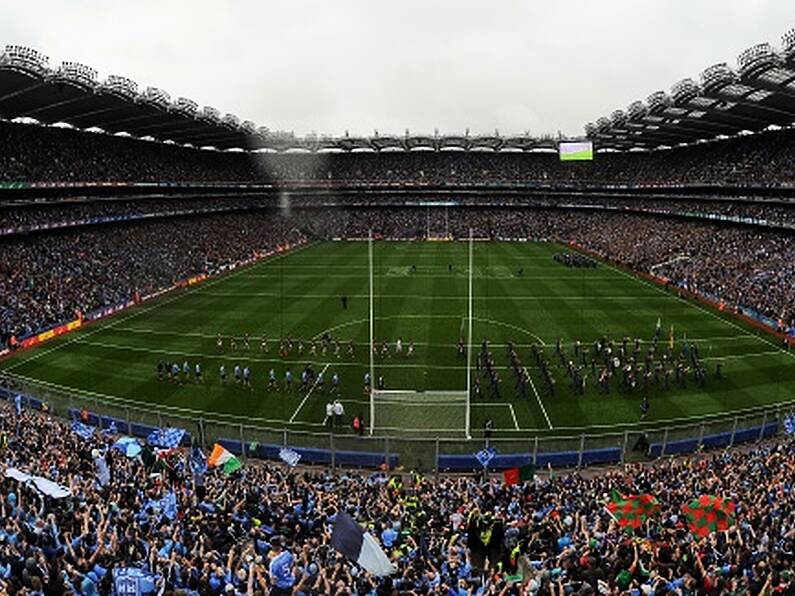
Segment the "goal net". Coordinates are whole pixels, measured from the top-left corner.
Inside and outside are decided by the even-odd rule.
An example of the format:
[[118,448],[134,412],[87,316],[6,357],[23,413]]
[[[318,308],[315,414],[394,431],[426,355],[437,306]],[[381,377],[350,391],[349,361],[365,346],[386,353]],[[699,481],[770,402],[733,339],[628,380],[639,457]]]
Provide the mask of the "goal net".
[[459,436],[467,434],[468,394],[466,390],[442,390],[424,391],[402,390],[374,390],[372,394],[373,412],[373,431],[384,434],[399,432],[410,432],[442,434]]

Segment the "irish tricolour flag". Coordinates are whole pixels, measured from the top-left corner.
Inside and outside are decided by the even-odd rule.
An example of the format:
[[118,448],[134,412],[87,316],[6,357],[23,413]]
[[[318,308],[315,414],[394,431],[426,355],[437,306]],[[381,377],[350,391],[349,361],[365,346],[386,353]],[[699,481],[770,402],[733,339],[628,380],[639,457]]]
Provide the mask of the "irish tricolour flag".
[[221,467],[226,474],[230,474],[239,469],[242,465],[240,461],[231,453],[219,444],[215,443],[214,447],[208,460],[208,465],[212,467]]

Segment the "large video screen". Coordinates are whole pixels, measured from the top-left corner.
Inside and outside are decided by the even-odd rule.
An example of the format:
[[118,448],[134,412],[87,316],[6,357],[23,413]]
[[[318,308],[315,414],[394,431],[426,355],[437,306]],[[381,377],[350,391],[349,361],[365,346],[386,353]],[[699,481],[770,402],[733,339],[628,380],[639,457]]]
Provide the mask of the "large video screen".
[[563,142],[559,143],[559,156],[561,161],[589,161],[593,160],[593,144],[589,141],[583,142]]

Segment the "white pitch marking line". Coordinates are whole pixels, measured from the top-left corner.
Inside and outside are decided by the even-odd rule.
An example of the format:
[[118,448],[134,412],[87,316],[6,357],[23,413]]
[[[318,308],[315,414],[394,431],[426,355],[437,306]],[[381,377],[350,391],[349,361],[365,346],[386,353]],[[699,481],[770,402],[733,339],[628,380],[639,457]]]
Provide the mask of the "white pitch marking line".
[[[685,304],[720,321],[729,326],[744,332],[745,336],[754,338],[766,344],[777,348],[777,352],[785,354],[791,357],[795,358],[795,354],[779,348],[775,343],[757,335],[750,333],[745,329],[733,321],[721,317],[716,313],[696,303],[684,299]],[[641,284],[651,288],[667,296],[672,296],[654,284],[637,276],[628,273],[606,261],[603,261],[607,266],[620,274]]]
[[509,403],[508,406],[509,406],[514,425],[516,431],[520,430],[513,406],[513,404]]
[[553,430],[553,426],[548,415],[542,400],[540,396],[532,379],[532,377],[528,376],[532,389],[542,412],[544,416],[548,426],[550,430]]
[[[179,416],[202,417],[207,422],[219,424],[227,424],[231,421],[247,424],[254,422],[261,422],[266,424],[279,425],[285,424],[284,419],[271,419],[259,417],[241,416],[214,411],[198,410],[180,407],[162,403],[152,404],[145,402],[123,398],[116,396],[44,381],[21,375],[11,374],[10,378],[26,380],[31,384],[52,388],[78,396],[87,396],[96,398],[101,402],[105,404],[129,406],[132,410],[140,412],[147,406],[155,405],[165,413]],[[304,426],[323,427],[322,423],[300,422]],[[208,414],[215,418],[207,418]],[[275,430],[272,426],[267,430]]]
[[302,408],[313,392],[317,385],[320,375],[324,374],[330,365],[328,362],[324,367],[307,393],[303,399],[300,403],[291,417],[288,422],[293,423],[298,414]]

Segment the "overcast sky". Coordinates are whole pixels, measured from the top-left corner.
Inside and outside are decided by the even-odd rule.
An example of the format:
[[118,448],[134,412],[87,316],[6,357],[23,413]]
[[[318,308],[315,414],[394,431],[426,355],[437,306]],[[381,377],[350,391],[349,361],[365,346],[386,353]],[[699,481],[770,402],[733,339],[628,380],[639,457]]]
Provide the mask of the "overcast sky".
[[396,0],[239,0],[137,0],[133,1],[41,0],[6,1],[0,21],[0,44],[25,44],[50,55],[51,66],[70,59],[95,67],[102,77],[115,73],[135,79],[142,88],[150,85],[275,129],[336,134],[404,133],[460,132],[547,133],[582,134],[584,124],[686,77],[697,77],[702,69],[718,61],[734,64],[739,51],[764,40],[779,46],[781,35],[795,25],[794,0]]

